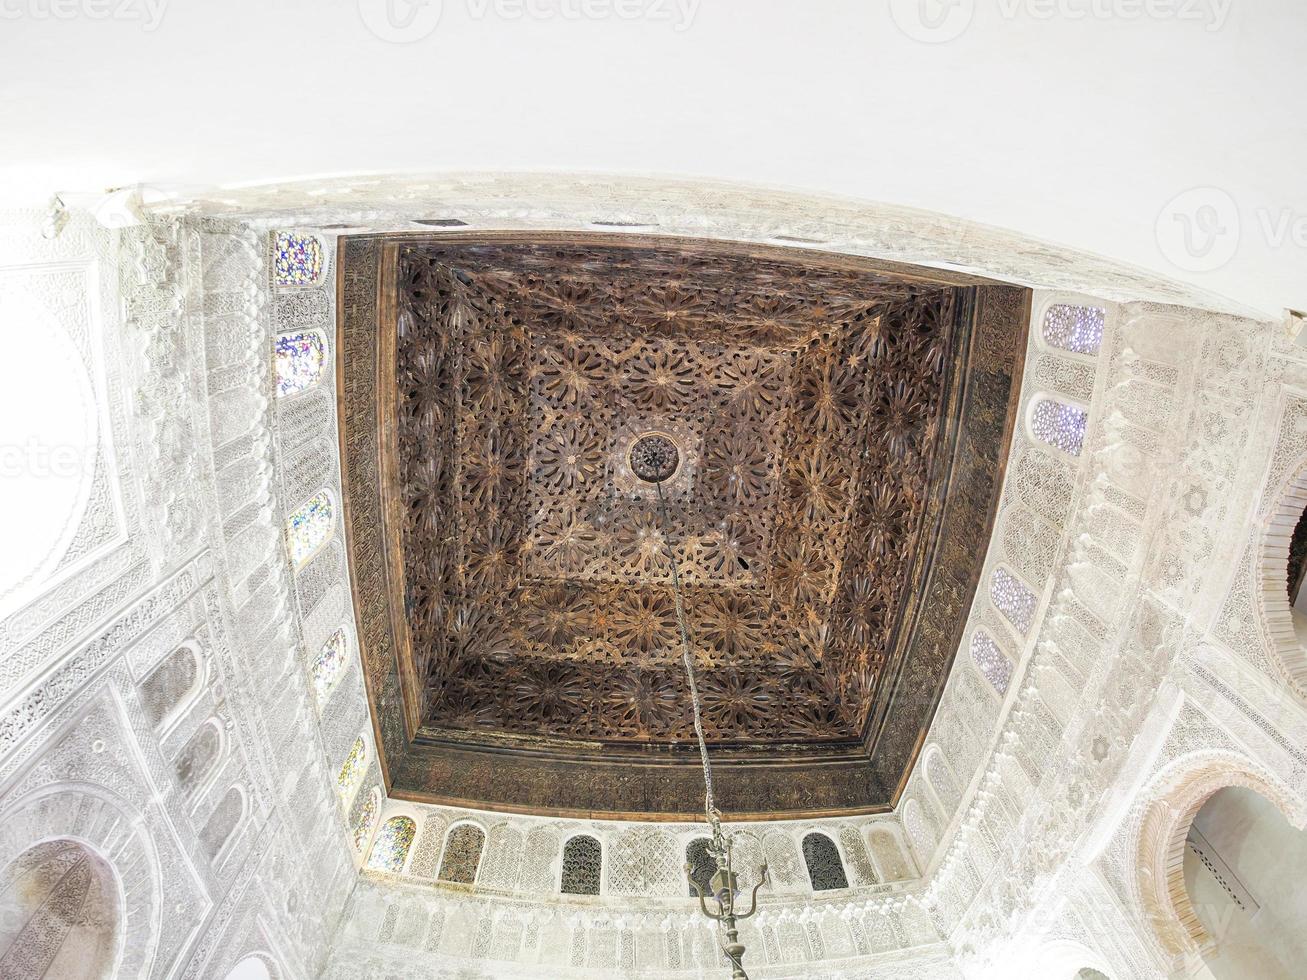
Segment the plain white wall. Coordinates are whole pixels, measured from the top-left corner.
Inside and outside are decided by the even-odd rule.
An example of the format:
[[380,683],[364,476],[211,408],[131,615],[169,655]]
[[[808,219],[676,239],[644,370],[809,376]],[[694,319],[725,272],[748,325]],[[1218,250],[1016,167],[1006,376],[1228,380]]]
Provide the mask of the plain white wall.
[[[1307,7],[1296,0],[813,0],[416,0],[223,0],[0,0],[0,200],[37,202],[53,191],[93,191],[136,182],[211,185],[363,171],[522,170],[612,171],[700,176],[827,192],[936,210],[1109,256],[1184,279],[1268,311],[1307,306],[1307,245],[1271,244],[1261,225],[1288,231],[1281,218],[1307,218],[1307,109],[1300,72]],[[1212,185],[1231,196],[1242,219],[1238,251],[1215,272],[1187,272],[1171,264],[1155,237],[1159,216],[1175,195],[1197,185]],[[431,33],[405,44],[383,41],[364,22],[383,15],[388,2],[399,23],[441,9]],[[918,10],[951,17],[945,43],[922,43]],[[133,19],[92,19],[88,10],[134,13]]]

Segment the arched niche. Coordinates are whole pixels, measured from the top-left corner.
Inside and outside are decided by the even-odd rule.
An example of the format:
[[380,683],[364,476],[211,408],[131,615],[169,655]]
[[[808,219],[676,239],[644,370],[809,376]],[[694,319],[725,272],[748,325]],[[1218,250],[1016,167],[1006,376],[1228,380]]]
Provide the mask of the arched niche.
[[1187,854],[1194,821],[1209,801],[1228,788],[1248,789],[1263,800],[1297,832],[1307,826],[1307,809],[1277,780],[1247,757],[1232,752],[1204,751],[1179,759],[1156,777],[1142,796],[1150,801],[1137,820],[1135,884],[1145,922],[1151,927],[1153,938],[1164,954],[1172,958],[1175,969],[1211,951],[1220,941],[1221,936],[1207,929],[1187,885],[1194,875]]
[[[91,865],[98,870],[111,867],[116,889],[115,919],[116,953],[108,974],[118,980],[144,980],[152,975],[160,931],[160,867],[150,830],[139,811],[104,788],[84,783],[64,783],[49,786],[8,802],[0,810],[0,874],[12,867],[16,870],[23,855],[49,842],[73,841],[102,863]],[[0,968],[0,978],[13,975]],[[46,977],[60,975],[47,972]]]
[[0,870],[0,977],[29,978],[59,977],[63,980],[97,980],[114,976],[122,937],[120,906],[122,902],[120,882],[111,865],[89,846],[71,838],[57,838],[30,846]]
[[1216,791],[1201,805],[1188,830],[1183,861],[1184,885],[1189,904],[1206,937],[1201,955],[1210,980],[1240,980],[1247,977],[1288,977],[1301,975],[1301,965],[1307,961],[1307,894],[1301,887],[1303,869],[1307,866],[1307,832],[1292,827],[1276,804],[1249,787],[1233,786]]

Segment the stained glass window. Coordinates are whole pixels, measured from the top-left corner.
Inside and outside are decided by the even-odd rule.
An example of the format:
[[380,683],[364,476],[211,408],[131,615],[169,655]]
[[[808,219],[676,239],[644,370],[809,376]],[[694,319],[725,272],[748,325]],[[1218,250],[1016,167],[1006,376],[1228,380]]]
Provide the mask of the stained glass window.
[[[695,838],[686,847],[686,861],[689,880],[699,885],[706,895],[711,893],[711,880],[717,869],[716,862],[708,850],[710,843],[710,838]],[[688,885],[688,894],[693,898],[698,894],[693,885]]]
[[283,397],[305,390],[317,384],[322,375],[326,360],[326,345],[322,334],[317,331],[304,331],[278,335],[274,342],[274,370],[277,397]]
[[561,887],[561,893],[568,894],[599,895],[600,885],[602,865],[602,851],[599,841],[587,835],[580,835],[570,838],[564,847]]
[[287,523],[288,548],[293,565],[298,569],[329,539],[334,528],[334,503],[330,494],[322,490],[291,515]]
[[484,842],[484,833],[473,824],[460,824],[451,829],[446,841],[445,849],[438,878],[443,881],[468,884],[474,884]]
[[369,868],[397,873],[401,871],[416,832],[416,824],[411,818],[404,816],[397,816],[389,819],[384,823],[373,842],[368,863]]
[[367,756],[366,744],[362,736],[358,736],[349,754],[342,765],[337,778],[337,787],[343,799],[350,800],[362,779]]
[[1085,410],[1048,398],[1041,398],[1035,403],[1031,419],[1033,433],[1040,441],[1073,455],[1080,455],[1086,431],[1087,414]]
[[838,849],[833,841],[823,834],[814,832],[807,835],[802,841],[802,851],[814,891],[848,888],[848,881]]
[[1017,578],[1005,569],[1000,567],[995,569],[991,578],[990,593],[991,599],[995,606],[1016,628],[1023,636],[1031,627],[1037,601],[1036,594]]
[[275,281],[277,286],[307,286],[316,284],[322,276],[324,257],[321,243],[315,236],[282,231],[275,234],[273,259]]
[[1054,304],[1047,309],[1042,326],[1042,336],[1050,346],[1075,353],[1096,355],[1101,348],[1106,312],[1104,308],[1064,304]]
[[314,689],[319,704],[323,703],[340,675],[345,663],[346,644],[344,630],[339,628],[327,639],[311,666],[311,672]]
[[973,661],[981,672],[1000,695],[1005,695],[1012,670],[1012,664],[991,636],[983,630],[976,630],[971,637],[970,650]]
[[362,803],[357,814],[353,830],[353,838],[355,849],[361,851],[365,848],[378,812],[380,792],[374,788]]

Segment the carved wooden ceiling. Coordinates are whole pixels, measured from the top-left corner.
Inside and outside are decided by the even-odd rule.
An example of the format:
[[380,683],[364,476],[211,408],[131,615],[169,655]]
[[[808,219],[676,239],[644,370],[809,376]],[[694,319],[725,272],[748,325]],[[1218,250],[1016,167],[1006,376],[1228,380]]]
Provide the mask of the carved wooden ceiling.
[[[342,241],[342,421],[352,562],[372,700],[394,793],[514,808],[669,815],[696,811],[694,736],[670,586],[670,550],[682,578],[708,738],[722,766],[724,807],[758,815],[888,807],[940,691],[985,553],[1024,346],[1025,292],[948,275],[794,250],[619,237],[352,238]],[[665,466],[666,521],[640,467]]]

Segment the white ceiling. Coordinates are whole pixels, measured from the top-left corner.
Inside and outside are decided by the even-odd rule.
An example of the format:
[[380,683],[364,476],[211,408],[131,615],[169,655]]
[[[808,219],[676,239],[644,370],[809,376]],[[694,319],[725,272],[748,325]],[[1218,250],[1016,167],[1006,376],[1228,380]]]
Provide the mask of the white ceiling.
[[[668,0],[447,0],[432,33],[410,43],[387,43],[368,29],[361,14],[410,13],[407,0],[1,0],[0,17],[0,201],[31,203],[59,191],[93,191],[128,183],[221,185],[350,172],[534,170],[605,171],[708,177],[838,194],[949,213],[1147,267],[1271,312],[1307,306],[1307,105],[1301,71],[1307,9],[1299,0]],[[1191,271],[1174,264],[1183,226],[1164,210],[1176,195],[1195,186],[1220,190],[1181,202],[1191,210],[1213,204],[1225,235],[1205,258],[1226,260],[1215,270]],[[972,19],[959,37],[923,44],[900,29],[923,3],[929,13]],[[139,18],[94,20],[91,13],[121,10]],[[1286,221],[1297,218],[1302,240],[1295,244]],[[417,9],[417,28],[434,6]]]

